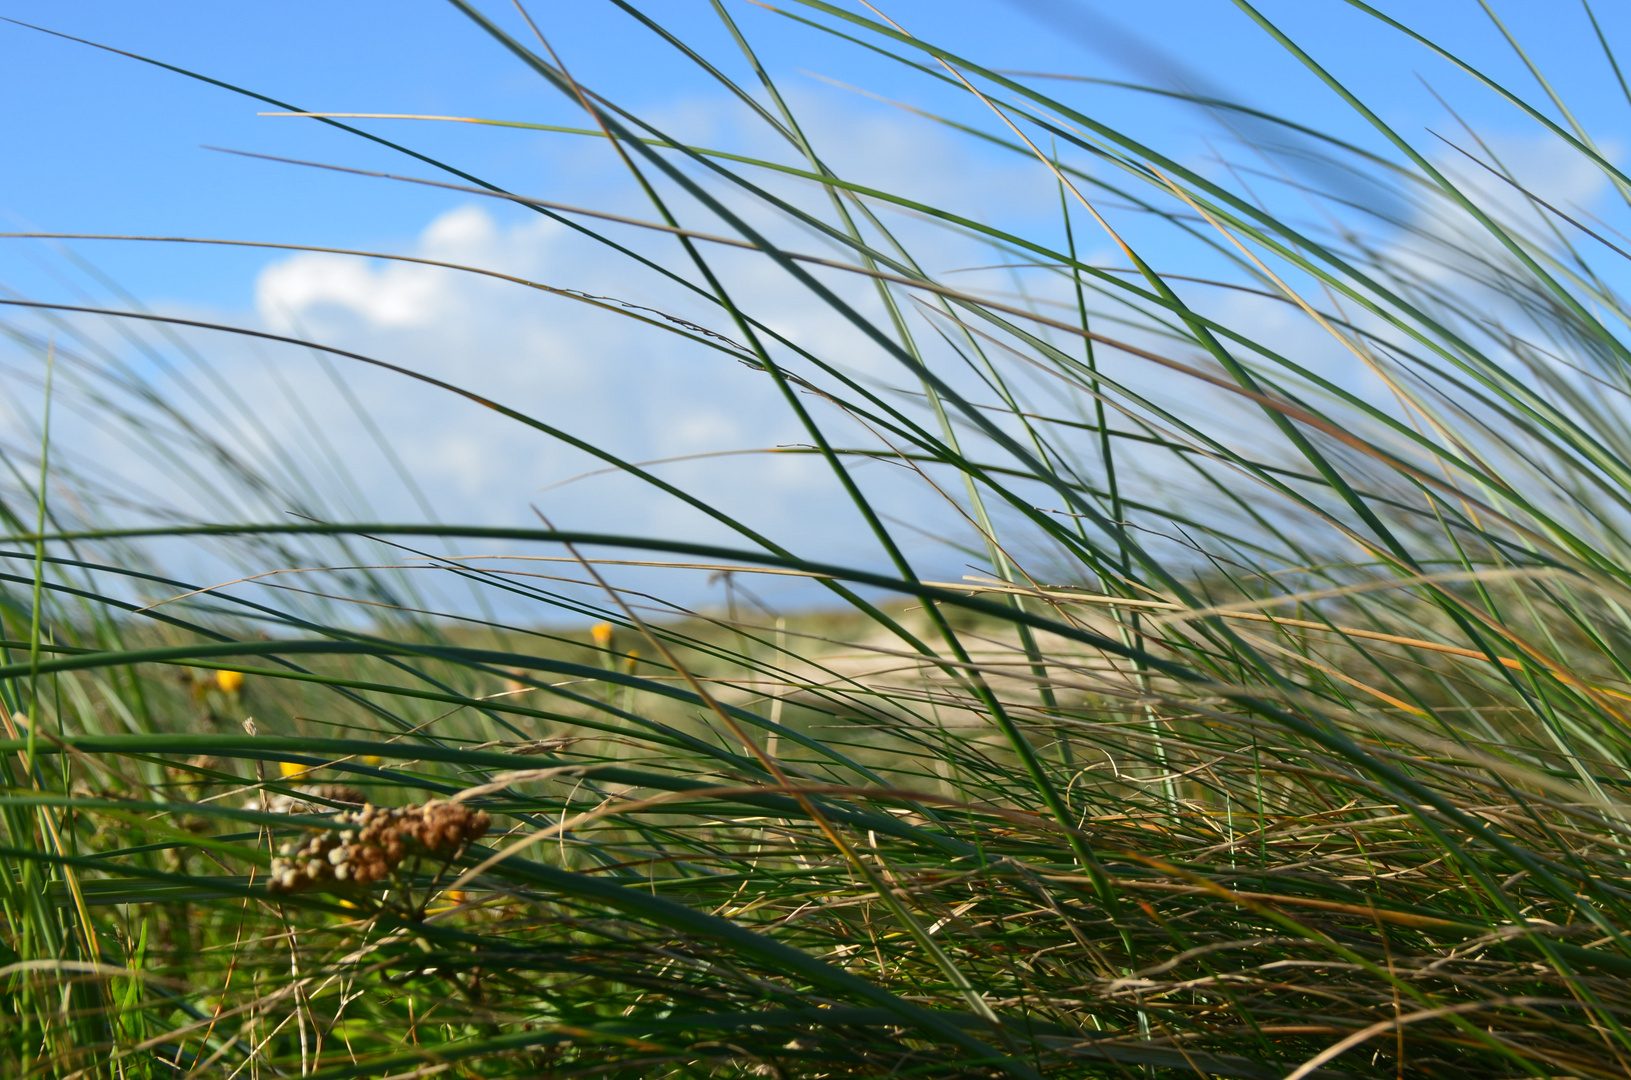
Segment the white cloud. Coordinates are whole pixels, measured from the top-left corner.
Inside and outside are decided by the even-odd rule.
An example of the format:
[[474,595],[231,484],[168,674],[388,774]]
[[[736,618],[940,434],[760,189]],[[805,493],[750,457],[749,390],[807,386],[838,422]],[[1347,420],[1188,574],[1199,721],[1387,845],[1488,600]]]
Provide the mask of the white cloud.
[[[266,326],[374,356],[469,388],[636,462],[810,442],[771,378],[726,356],[612,313],[513,284],[428,266],[310,253],[284,257],[265,269],[256,282],[255,307]],[[472,405],[381,372],[347,367],[346,373],[391,436],[408,468],[431,490],[440,514],[453,521],[533,521],[529,503],[537,498],[553,520],[611,531],[726,536],[678,502],[622,479],[602,476],[555,489],[552,484],[600,465],[587,455]],[[498,204],[471,204],[443,213],[425,228],[408,253],[648,305],[741,337],[724,312],[552,221]],[[811,456],[737,455],[654,466],[653,471],[776,536],[791,535],[831,556],[872,561],[877,553],[826,467]],[[1031,169],[971,158],[953,143],[887,115],[846,122],[827,109],[808,123],[817,144],[837,146],[844,173],[878,185],[973,204],[999,190],[1009,200],[1048,193]],[[735,302],[778,332],[852,373],[902,383],[900,367],[764,258],[703,245]],[[370,462],[364,484],[371,494],[400,489],[382,460],[367,449],[337,396],[318,391],[312,404],[326,430],[346,433],[348,458]],[[991,261],[967,241],[909,222],[900,225],[930,264]],[[862,470],[903,517],[942,518],[934,495],[909,495],[888,469]],[[695,280],[698,276],[667,237],[624,231],[617,238]],[[800,250],[820,250],[821,241],[786,226],[774,211],[749,206],[750,221]],[[883,310],[866,280],[823,273],[865,316],[882,321]],[[773,175],[755,177],[828,218],[825,194]],[[817,398],[805,403],[841,444],[859,435]],[[682,107],[687,127],[707,126],[710,108]],[[591,204],[605,208],[616,189],[601,178]],[[625,212],[652,216],[633,202]]]
[[[364,354],[471,390],[633,462],[685,457],[650,470],[802,554],[829,561],[879,565],[882,553],[826,465],[814,456],[748,452],[811,442],[771,378],[736,359],[611,311],[512,282],[420,264],[319,253],[298,253],[274,259],[255,279],[253,318],[269,330]],[[134,457],[93,408],[73,429],[76,449],[108,472],[208,518],[263,519],[294,510],[334,519],[399,521],[421,518],[419,506],[353,410],[346,389],[363,405],[444,522],[535,525],[534,504],[561,527],[753,545],[677,500],[626,476],[604,474],[562,484],[606,464],[560,440],[448,392],[378,368],[220,336],[191,335],[245,409],[206,377],[190,374],[206,397],[190,400],[182,376],[147,373],[198,424],[281,480],[280,493],[253,507],[220,507],[186,471]],[[716,307],[557,223],[500,202],[472,202],[441,213],[399,250],[415,257],[474,267],[667,311],[739,339],[741,331]],[[835,164],[858,181],[971,211],[994,206],[1016,223],[1034,225],[1057,214],[1057,193],[1043,169],[976,156],[922,125],[876,115],[855,121],[817,110],[805,125],[819,145],[838,147]],[[735,302],[783,335],[870,384],[917,389],[901,367],[764,257],[702,245]],[[971,527],[905,468],[861,463],[855,473],[881,513],[907,524],[898,537],[934,573],[961,574],[967,558],[943,542],[974,539]],[[890,219],[922,263],[934,269],[1000,262],[971,240],[910,220]],[[614,174],[581,168],[581,187],[550,196],[649,217]],[[617,239],[695,281],[698,276],[672,238],[613,226]],[[878,445],[816,394],[799,395],[838,446]],[[885,323],[882,305],[866,279],[821,270],[818,275],[870,319]],[[747,207],[752,224],[798,250],[821,251],[823,240],[787,225],[770,209]],[[807,184],[773,176],[757,178],[830,220],[825,194]],[[982,402],[991,395],[925,332],[939,368]],[[1130,381],[1165,392],[1172,379],[1139,363],[1111,356],[1109,370],[1136,370]],[[968,287],[1010,288],[1000,272],[948,278]],[[323,493],[317,502],[293,504],[297,472]],[[1038,278],[1044,299],[1070,300],[1063,282],[1048,284]],[[779,346],[776,359],[805,375],[818,374]],[[725,231],[691,208],[686,221],[705,231]],[[247,318],[214,312],[180,312],[230,324]],[[334,475],[336,458],[353,478],[360,497]],[[1084,435],[1078,450],[1088,462],[1096,458],[1094,439]],[[937,426],[922,408],[896,395],[932,431]],[[1183,407],[1204,414],[1205,404],[1193,394]],[[590,142],[584,154],[607,154],[605,146]],[[151,431],[174,421],[156,416]]]

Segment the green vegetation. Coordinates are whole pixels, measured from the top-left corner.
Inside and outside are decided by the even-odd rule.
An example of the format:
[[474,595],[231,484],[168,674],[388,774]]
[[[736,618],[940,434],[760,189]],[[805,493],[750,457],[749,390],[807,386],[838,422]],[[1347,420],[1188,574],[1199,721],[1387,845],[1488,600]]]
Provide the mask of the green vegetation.
[[[1239,135],[1225,169],[1176,159],[1081,110],[1072,82],[994,72],[858,9],[800,0],[787,11],[817,48],[869,48],[978,106],[938,129],[1037,170],[1057,193],[1055,220],[1028,232],[852,183],[828,165],[752,52],[697,60],[782,143],[773,161],[692,148],[573,82],[540,37],[519,40],[457,0],[473,27],[586,112],[578,140],[610,140],[651,202],[644,225],[520,201],[618,247],[714,313],[708,325],[597,300],[776,386],[821,461],[882,553],[872,570],[833,565],[791,536],[764,536],[643,468],[586,446],[660,498],[689,501],[737,539],[714,545],[631,535],[323,520],[301,485],[189,430],[128,432],[184,466],[206,454],[232,483],[220,521],[122,518],[103,485],[39,454],[7,461],[28,502],[5,503],[0,826],[0,1058],[16,1077],[1297,1077],[1622,1077],[1631,1072],[1631,346],[1616,274],[1624,242],[1579,210],[1550,204],[1473,133],[1424,149],[1349,97],[1371,149],[1212,99],[1197,102]],[[338,853],[359,802],[399,809],[438,800],[428,818],[492,824],[374,854],[383,877],[362,886],[320,866],[269,890],[274,858],[317,839]],[[762,573],[812,577],[827,607],[779,615],[748,603],[691,612],[615,586],[618,560],[726,573],[749,589]],[[936,493],[961,514],[971,576],[920,577],[872,483],[882,468]],[[729,284],[745,259],[799,288],[888,367],[784,333],[776,311],[740,306]],[[1451,58],[1547,137],[1547,151],[1631,200],[1631,180],[1556,98],[1535,103]],[[137,376],[72,341],[14,332],[63,394]],[[930,224],[1012,270],[1015,286],[926,269],[907,240]],[[254,574],[302,567],[259,591],[166,577],[164,553],[197,550]],[[427,572],[493,597],[502,614],[423,610]],[[419,158],[398,171],[495,192],[450,164]],[[508,544],[493,558],[446,558],[444,541]],[[1283,37],[1287,52],[1341,98],[1349,92]],[[1605,38],[1581,43],[1582,63],[1615,64]],[[492,402],[543,440],[571,435]],[[186,330],[138,312],[131,333]]]

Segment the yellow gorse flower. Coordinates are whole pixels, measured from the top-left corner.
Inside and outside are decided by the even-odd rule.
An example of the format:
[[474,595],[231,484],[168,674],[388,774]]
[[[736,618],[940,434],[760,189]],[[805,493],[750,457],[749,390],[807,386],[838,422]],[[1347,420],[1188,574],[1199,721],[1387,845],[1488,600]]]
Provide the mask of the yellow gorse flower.
[[246,677],[241,672],[229,670],[221,670],[216,672],[215,681],[218,688],[229,695],[234,695],[240,692]]
[[292,762],[279,761],[279,768],[282,776],[287,779],[298,777],[312,771],[314,767]]

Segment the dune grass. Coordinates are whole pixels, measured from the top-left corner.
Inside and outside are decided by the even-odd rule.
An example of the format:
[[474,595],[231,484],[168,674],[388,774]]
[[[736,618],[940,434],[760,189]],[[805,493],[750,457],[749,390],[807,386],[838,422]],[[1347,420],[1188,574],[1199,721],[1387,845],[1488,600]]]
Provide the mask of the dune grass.
[[[8,298],[8,334],[61,408],[84,408],[216,494],[217,519],[146,504],[49,441],[9,445],[0,620],[0,848],[0,1056],[14,1077],[757,1076],[1623,1077],[1631,1072],[1631,734],[1631,436],[1622,239],[1575,207],[1551,205],[1470,129],[1450,150],[1393,130],[1244,0],[1236,3],[1369,132],[1338,137],[1221,100],[1187,96],[1236,141],[1205,169],[1095,118],[1078,81],[1000,73],[907,33],[870,9],[799,0],[785,11],[818,50],[866,48],[972,107],[910,120],[1034,168],[1058,197],[1052,224],[1026,232],[849,180],[829,165],[723,5],[737,55],[691,58],[781,144],[774,158],[689,146],[570,76],[546,43],[457,0],[475,33],[583,109],[568,138],[610,143],[650,203],[640,220],[609,220],[517,194],[412,151],[412,125],[333,114],[317,118],[406,152],[401,173],[518,203],[604,242],[695,308],[663,313],[521,281],[625,315],[774,385],[849,508],[877,561],[844,567],[792,536],[765,535],[643,467],[495,401],[489,407],[710,518],[731,541],[345,519],[293,459],[223,444],[81,328],[94,314]],[[803,575],[826,599],[804,611],[682,607],[617,586],[629,560],[672,574]],[[794,287],[871,352],[870,368],[778,330],[777,312],[740,306],[733,288],[746,259]],[[1532,101],[1445,54],[1623,201],[1631,182],[1556,96]],[[487,815],[487,829],[379,843],[380,879],[335,878],[363,858],[354,818],[363,804]],[[927,550],[877,498],[883,466],[943,500],[963,532]],[[119,322],[146,349],[207,352],[222,331],[128,307]],[[163,556],[191,545],[248,574],[304,572],[231,588],[173,577]],[[911,241],[932,225],[1020,282],[921,264]],[[429,572],[497,605],[437,608]],[[447,543],[507,543],[495,558],[451,558]],[[1602,35],[1580,43],[1583,61],[1619,70]],[[392,362],[271,336],[345,364]],[[282,113],[301,106],[218,82]],[[652,32],[663,14],[617,3]]]

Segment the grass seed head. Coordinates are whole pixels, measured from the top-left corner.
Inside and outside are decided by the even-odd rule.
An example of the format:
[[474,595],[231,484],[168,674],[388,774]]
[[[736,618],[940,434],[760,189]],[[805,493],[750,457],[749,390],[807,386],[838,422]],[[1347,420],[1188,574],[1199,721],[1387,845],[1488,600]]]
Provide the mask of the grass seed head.
[[334,819],[337,827],[323,830],[301,843],[285,842],[272,862],[269,888],[276,892],[295,892],[334,884],[365,887],[385,878],[410,856],[427,856],[446,862],[456,858],[468,844],[484,836],[490,825],[489,814],[457,802],[433,800],[421,805],[387,809],[366,804],[359,810],[341,814]]

